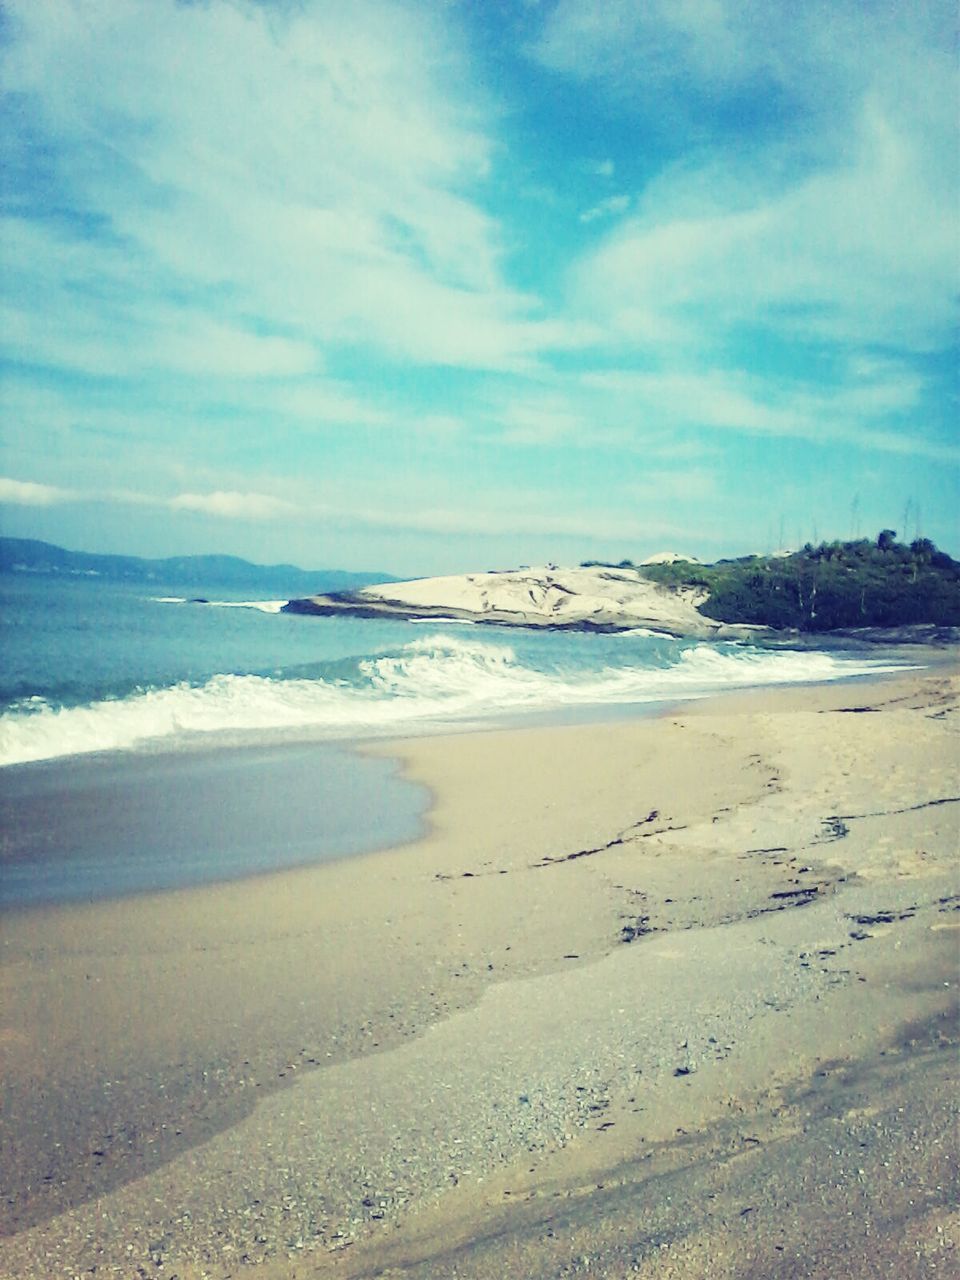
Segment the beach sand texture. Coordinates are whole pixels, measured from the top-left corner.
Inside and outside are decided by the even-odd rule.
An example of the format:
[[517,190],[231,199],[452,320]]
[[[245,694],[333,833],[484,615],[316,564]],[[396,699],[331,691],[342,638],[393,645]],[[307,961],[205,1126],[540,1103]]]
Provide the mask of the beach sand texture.
[[2,934],[3,1212],[0,1271],[6,1277],[397,1277],[920,1277],[960,1272],[956,1067],[960,900],[959,679],[950,666],[891,679],[724,696],[649,720],[489,732],[377,745],[434,792],[429,834],[401,849],[229,884],[66,908],[10,912]]

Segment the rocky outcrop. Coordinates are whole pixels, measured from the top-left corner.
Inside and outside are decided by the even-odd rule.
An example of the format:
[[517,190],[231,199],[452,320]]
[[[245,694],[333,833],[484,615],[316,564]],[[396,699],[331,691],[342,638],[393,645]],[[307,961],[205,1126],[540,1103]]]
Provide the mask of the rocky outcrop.
[[727,626],[703,616],[697,608],[707,594],[691,588],[668,588],[650,581],[635,569],[592,567],[561,569],[551,567],[432,578],[366,587],[362,589],[290,601],[287,611],[320,615],[349,614],[356,616],[465,621],[536,628],[588,630],[612,632],[643,628],[673,636],[720,638],[742,635],[745,629]]

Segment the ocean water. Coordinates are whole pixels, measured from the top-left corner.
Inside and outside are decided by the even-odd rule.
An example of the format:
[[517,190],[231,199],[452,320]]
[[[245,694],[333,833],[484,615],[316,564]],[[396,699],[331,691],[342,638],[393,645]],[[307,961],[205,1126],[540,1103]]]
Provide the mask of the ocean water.
[[612,635],[534,631],[447,622],[412,623],[387,620],[313,617],[280,613],[281,601],[244,601],[210,585],[198,604],[172,584],[128,585],[87,578],[0,574],[0,767],[100,752],[146,753],[195,750],[212,746],[369,739],[610,707],[635,707],[698,697],[727,688],[834,680],[890,669],[889,664],[869,656],[674,639],[641,631]]

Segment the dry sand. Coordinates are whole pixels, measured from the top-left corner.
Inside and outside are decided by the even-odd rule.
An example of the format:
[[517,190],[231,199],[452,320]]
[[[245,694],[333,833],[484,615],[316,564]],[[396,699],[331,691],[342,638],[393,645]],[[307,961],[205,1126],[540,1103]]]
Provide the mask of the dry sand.
[[960,1266],[956,1100],[960,680],[949,669],[891,680],[740,695],[689,706],[654,721],[480,733],[381,746],[435,792],[431,834],[406,848],[244,882],[86,906],[10,913],[3,925],[4,1217],[0,1269],[7,1277],[401,1277],[903,1277],[956,1275]]

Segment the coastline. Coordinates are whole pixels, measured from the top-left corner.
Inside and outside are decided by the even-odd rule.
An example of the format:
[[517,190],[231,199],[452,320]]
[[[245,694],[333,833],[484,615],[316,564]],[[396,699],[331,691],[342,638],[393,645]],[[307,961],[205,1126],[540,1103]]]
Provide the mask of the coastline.
[[[288,600],[281,612],[322,617],[347,616],[421,622],[456,622],[543,631],[615,634],[642,628],[675,638],[743,641],[775,647],[855,648],[897,644],[956,645],[960,640],[960,628],[946,624],[922,623],[856,625],[857,612],[845,611],[849,621],[821,631],[743,621],[722,622],[701,611],[712,594],[704,583],[664,583],[648,576],[642,566],[582,565],[576,568],[555,566],[493,571],[388,583]],[[779,607],[770,619],[783,618]],[[813,613],[803,619],[812,624]]]
[[[859,1188],[881,1257],[894,1258],[912,1230],[934,1264],[960,1232],[946,1207],[955,1191],[956,1152],[946,1140],[920,1157],[877,1135],[889,1103],[949,1135],[947,1061],[956,1038],[957,677],[942,669],[872,680],[851,700],[850,683],[733,693],[673,708],[657,720],[479,732],[367,746],[434,793],[428,836],[403,848],[212,887],[15,915],[3,926],[6,1115],[18,1117],[7,1166],[18,1201],[0,1257],[6,1275],[129,1274],[134,1259],[157,1277],[367,1275],[391,1265],[412,1276],[556,1275],[562,1264],[596,1275],[821,1275],[760,1254],[824,1229],[827,1210],[814,1196],[780,1237],[768,1231],[779,1204],[769,1176],[843,1116],[847,1097],[863,1094],[855,1158],[881,1178],[880,1148],[916,1168],[925,1195],[901,1212],[899,1237],[879,1221],[883,1204],[843,1162],[820,1169],[824,1187]],[[642,1192],[651,1177],[667,1178],[677,1208],[721,1169],[753,1198],[746,1214],[671,1219],[666,1200]],[[716,1261],[720,1235],[730,1264]]]

